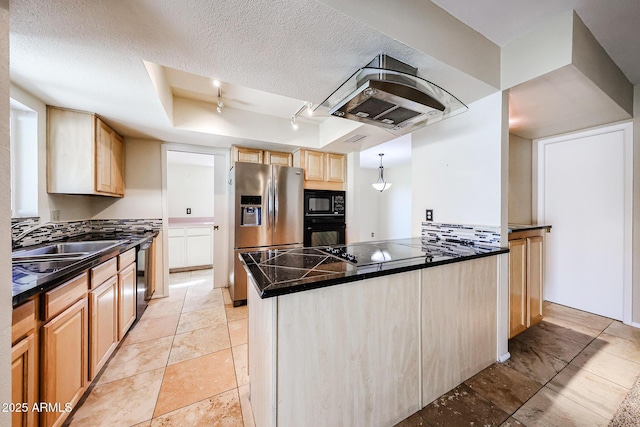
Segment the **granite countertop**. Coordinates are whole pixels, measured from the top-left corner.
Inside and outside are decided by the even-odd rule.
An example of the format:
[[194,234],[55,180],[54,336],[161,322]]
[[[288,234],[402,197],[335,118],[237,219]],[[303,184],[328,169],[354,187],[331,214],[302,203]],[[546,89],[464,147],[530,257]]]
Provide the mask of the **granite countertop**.
[[507,253],[507,248],[476,245],[467,243],[440,241],[424,241],[420,238],[412,238],[373,242],[368,242],[334,246],[268,250],[255,252],[247,252],[239,254],[245,264],[245,268],[251,276],[261,298],[265,298],[393,274],[500,254]]
[[108,240],[121,240],[122,243],[110,249],[80,260],[70,260],[50,262],[35,262],[13,263],[12,268],[12,285],[13,307],[17,307],[34,296],[47,291],[76,276],[83,271],[98,265],[130,249],[151,241],[159,233],[155,231],[148,231],[143,233],[109,232],[95,232],[73,237],[68,239],[45,243],[20,249],[29,249],[60,242]]
[[510,234],[512,232],[525,231],[541,229],[546,229],[547,232],[550,232],[552,227],[551,225],[535,225],[515,224],[508,224],[508,230]]

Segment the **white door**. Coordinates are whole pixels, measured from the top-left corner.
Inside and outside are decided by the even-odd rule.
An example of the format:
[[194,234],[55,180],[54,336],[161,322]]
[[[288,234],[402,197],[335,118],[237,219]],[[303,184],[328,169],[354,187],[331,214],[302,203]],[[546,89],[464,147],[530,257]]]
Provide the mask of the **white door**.
[[578,134],[538,141],[538,214],[539,222],[552,225],[552,232],[547,235],[545,245],[545,300],[623,321],[625,281],[630,267],[626,262],[630,255],[630,242],[625,235],[625,227],[630,235],[630,204],[627,199],[630,188],[630,173],[625,153],[629,146],[627,135],[631,134],[630,123]]

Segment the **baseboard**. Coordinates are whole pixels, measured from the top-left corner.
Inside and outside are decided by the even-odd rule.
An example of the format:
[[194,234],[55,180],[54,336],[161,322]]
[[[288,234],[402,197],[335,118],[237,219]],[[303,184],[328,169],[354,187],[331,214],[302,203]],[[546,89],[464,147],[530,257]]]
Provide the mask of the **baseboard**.
[[505,362],[510,359],[510,354],[511,353],[507,352],[506,353],[500,356],[499,355],[498,362],[501,363]]
[[631,322],[630,326],[637,328],[640,328],[640,323],[636,322]]

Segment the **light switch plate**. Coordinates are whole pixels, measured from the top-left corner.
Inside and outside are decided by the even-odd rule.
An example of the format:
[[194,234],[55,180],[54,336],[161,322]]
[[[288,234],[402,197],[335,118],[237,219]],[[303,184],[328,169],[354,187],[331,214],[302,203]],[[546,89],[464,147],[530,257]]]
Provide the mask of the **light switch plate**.
[[427,209],[426,212],[426,221],[433,221],[433,210],[431,209]]
[[51,210],[50,213],[50,220],[53,221],[60,221],[60,210],[56,209],[57,210]]
[[191,214],[191,208],[186,208],[186,214]]

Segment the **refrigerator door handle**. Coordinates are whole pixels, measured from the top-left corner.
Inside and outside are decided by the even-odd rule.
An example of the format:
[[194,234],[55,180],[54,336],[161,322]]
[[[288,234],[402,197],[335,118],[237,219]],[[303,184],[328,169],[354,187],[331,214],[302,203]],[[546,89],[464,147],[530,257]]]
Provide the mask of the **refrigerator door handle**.
[[272,239],[272,227],[274,219],[273,195],[273,189],[272,176],[267,181],[267,225],[267,229],[269,232],[270,238],[270,242]]
[[274,180],[273,187],[272,185],[273,191],[273,221],[274,233],[277,229],[278,225],[278,214],[279,208],[278,197],[279,199],[278,190],[278,180],[274,173],[272,175]]

